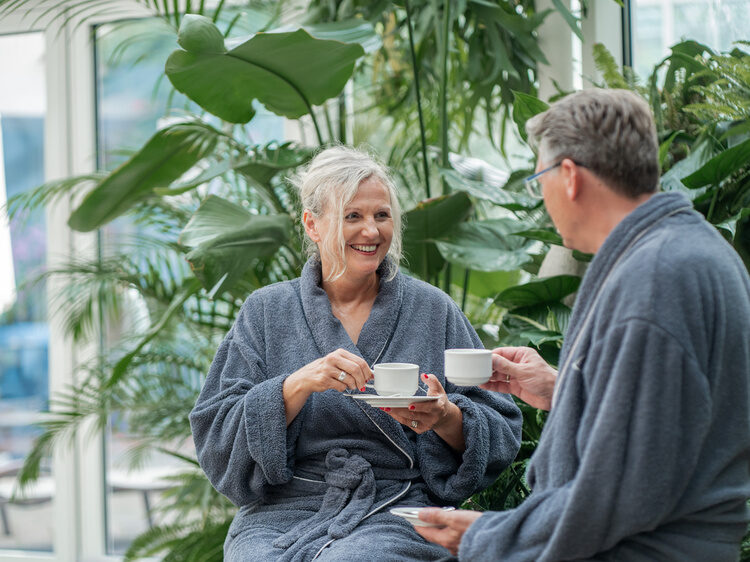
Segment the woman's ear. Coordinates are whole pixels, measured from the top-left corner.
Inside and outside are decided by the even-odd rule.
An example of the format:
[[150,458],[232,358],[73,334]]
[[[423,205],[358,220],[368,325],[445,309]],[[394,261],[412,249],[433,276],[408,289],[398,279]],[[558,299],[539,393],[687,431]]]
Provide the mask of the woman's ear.
[[306,233],[311,240],[316,243],[320,242],[320,236],[318,232],[316,223],[316,219],[310,210],[305,209],[302,216],[302,220]]

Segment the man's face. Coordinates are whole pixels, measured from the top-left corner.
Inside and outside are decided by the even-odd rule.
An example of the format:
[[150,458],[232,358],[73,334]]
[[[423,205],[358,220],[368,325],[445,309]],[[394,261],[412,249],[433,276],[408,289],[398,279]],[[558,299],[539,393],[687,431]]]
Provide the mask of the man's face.
[[[557,166],[540,176],[539,180],[542,186],[542,194],[546,209],[563,240],[563,244],[568,248],[575,249],[574,238],[576,233],[573,203],[568,196],[566,186],[569,176],[564,166]],[[554,164],[554,161],[550,161],[541,156],[537,163],[536,172],[540,171]]]

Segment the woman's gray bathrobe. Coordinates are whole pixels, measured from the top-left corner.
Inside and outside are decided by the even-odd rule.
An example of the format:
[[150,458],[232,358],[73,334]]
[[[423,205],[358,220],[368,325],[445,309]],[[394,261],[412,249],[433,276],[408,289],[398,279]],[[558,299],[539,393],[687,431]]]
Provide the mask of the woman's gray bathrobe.
[[[446,383],[443,374],[443,350],[450,347],[481,347],[480,339],[453,301],[437,288],[399,273],[392,281],[381,280],[379,293],[356,346],[333,314],[326,294],[320,286],[320,265],[312,261],[305,265],[301,278],[265,287],[251,294],[218,351],[190,420],[200,463],[214,487],[241,508],[230,529],[224,549],[227,560],[311,560],[320,552],[319,560],[433,560],[449,554],[443,548],[423,541],[405,521],[387,512],[394,505],[455,505],[491,483],[515,457],[520,444],[521,414],[510,397]],[[380,410],[333,390],[313,394],[287,429],[281,385],[288,374],[341,347],[363,357],[371,365],[376,362],[414,362],[422,372],[435,374],[445,387],[450,399],[462,409],[466,450],[459,455],[432,431],[417,436]]]

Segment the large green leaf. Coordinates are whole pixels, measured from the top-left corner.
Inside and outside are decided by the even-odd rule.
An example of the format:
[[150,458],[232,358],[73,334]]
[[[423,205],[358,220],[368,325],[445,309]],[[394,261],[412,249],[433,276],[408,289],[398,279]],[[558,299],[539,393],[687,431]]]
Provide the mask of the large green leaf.
[[[314,38],[306,31],[259,33],[236,45],[218,50],[215,27],[209,19],[199,16],[188,15],[183,18],[177,40],[184,50],[174,51],[167,60],[165,71],[174,86],[203,108],[224,120],[235,123],[245,123],[254,116],[253,100],[257,100],[274,113],[290,118],[297,118],[310,112],[313,105],[318,105],[339,94],[352,74],[355,61],[365,53],[361,45]],[[355,22],[358,28],[362,22]]]
[[492,219],[488,220],[462,223],[452,229],[449,234],[435,242],[442,256],[449,262],[470,269],[481,271],[514,271],[532,260],[527,250],[529,243],[521,238],[512,236],[514,232],[528,228],[529,225],[514,219]]
[[405,264],[409,270],[426,279],[436,274],[441,270],[445,263],[436,246],[434,241],[460,223],[464,221],[471,209],[471,201],[464,191],[423,201],[405,214],[406,227],[403,239],[403,245]]
[[581,280],[579,277],[570,275],[562,275],[542,279],[507,289],[495,298],[495,303],[506,308],[511,309],[549,303],[554,303],[577,290]]
[[193,216],[180,234],[180,243],[193,249],[186,256],[196,276],[212,296],[227,290],[244,275],[254,259],[270,256],[288,241],[292,226],[291,218],[287,215],[255,215],[240,206],[216,196],[209,196]]
[[714,156],[712,141],[708,138],[695,142],[689,155],[675,164],[661,176],[660,181],[661,186],[664,191],[680,191],[692,199],[701,194],[688,189],[682,182],[681,178],[687,177],[700,168]]
[[446,169],[441,169],[440,174],[446,181],[453,191],[464,191],[476,198],[488,201],[494,204],[514,211],[523,210],[529,210],[538,206],[538,202],[523,194],[507,191],[484,182],[472,180],[464,177],[455,171]]
[[525,127],[527,120],[534,116],[547,110],[549,105],[543,101],[531,95],[520,92],[514,91],[513,114],[513,119],[517,126],[520,136],[527,142],[527,135]]
[[721,181],[733,173],[750,165],[750,138],[737,145],[721,152],[712,158],[696,171],[681,180],[684,185],[689,188],[694,189],[709,185],[718,186]]
[[98,228],[129,210],[137,203],[153,195],[155,188],[168,186],[203,158],[212,153],[220,133],[203,124],[192,123],[174,125],[158,131],[137,153],[106,177],[87,195],[79,207],[71,214],[68,223],[74,230],[86,232]]

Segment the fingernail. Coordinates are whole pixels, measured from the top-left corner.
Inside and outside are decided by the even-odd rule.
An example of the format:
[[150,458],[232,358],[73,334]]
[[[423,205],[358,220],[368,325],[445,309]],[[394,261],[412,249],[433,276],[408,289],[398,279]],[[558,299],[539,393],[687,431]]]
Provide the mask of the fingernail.
[[364,392],[366,389],[366,387],[361,387],[360,390],[362,392]]
[[391,410],[391,408],[389,407],[387,407],[383,409],[387,412],[390,412]]
[[429,379],[429,375],[427,374],[423,374],[423,376],[425,379]]
[[382,411],[386,410],[382,407],[379,407],[379,409],[381,409]]
[[415,406],[414,405],[410,405],[409,408],[411,410],[415,410]]

